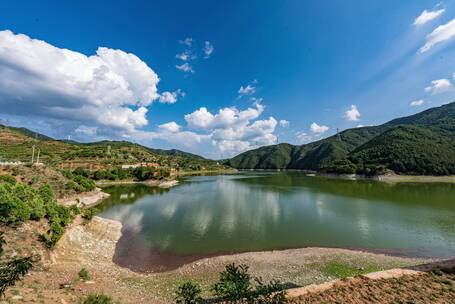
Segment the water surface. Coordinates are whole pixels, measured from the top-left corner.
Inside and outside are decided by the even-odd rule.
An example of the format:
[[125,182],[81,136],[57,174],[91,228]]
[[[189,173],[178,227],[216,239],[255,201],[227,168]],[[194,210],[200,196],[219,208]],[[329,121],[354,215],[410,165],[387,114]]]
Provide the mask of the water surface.
[[414,256],[447,257],[455,255],[455,184],[445,183],[401,183],[393,185],[374,181],[354,181],[307,176],[303,173],[289,172],[250,172],[230,175],[208,176],[196,176],[185,178],[182,184],[170,189],[153,188],[142,185],[118,185],[106,187],[105,191],[112,195],[101,206],[100,216],[121,221],[123,225],[123,236],[117,246],[116,261],[121,264],[139,270],[155,269],[160,264],[172,267],[208,255],[223,253],[312,246],[362,248],[374,250],[385,250],[390,253]]

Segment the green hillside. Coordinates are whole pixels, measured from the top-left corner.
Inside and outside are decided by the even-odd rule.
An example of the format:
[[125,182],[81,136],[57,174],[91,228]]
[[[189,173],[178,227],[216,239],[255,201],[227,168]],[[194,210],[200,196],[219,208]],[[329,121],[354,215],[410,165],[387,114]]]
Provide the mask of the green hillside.
[[59,140],[55,140],[47,136],[22,128],[3,127],[0,133],[0,155],[3,160],[28,162],[32,159],[33,147],[35,145],[35,162],[37,155],[37,151],[40,150],[40,161],[48,165],[74,164],[97,165],[104,167],[114,165],[128,164],[140,162],[156,163],[163,167],[186,171],[197,170],[219,170],[225,168],[214,161],[206,159],[200,156],[178,150],[162,150],[149,148],[141,145],[125,141],[104,141],[89,143],[80,143],[73,141]]
[[[315,142],[299,146],[287,144],[281,144],[263,147],[240,154],[231,159],[224,161],[226,165],[241,169],[279,169],[328,170],[348,165],[344,162],[334,165],[335,161],[340,160],[354,162],[354,166],[375,165],[382,165],[386,168],[401,173],[430,174],[451,174],[455,173],[451,164],[455,163],[455,147],[454,143],[455,133],[455,103],[450,103],[436,108],[432,108],[411,116],[396,119],[379,126],[348,129],[340,133],[340,137],[336,135]],[[359,171],[364,172],[363,168]]]
[[8,129],[8,131],[13,132],[15,132],[34,139],[42,141],[50,141],[54,140],[54,139],[50,137],[34,131],[30,130],[26,128],[20,127],[14,127],[2,125],[0,123],[0,129]]

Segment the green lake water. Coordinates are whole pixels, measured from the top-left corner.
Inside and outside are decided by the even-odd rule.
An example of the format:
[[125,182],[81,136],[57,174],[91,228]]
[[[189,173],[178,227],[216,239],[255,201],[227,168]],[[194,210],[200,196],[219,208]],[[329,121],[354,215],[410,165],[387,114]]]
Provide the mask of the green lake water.
[[243,172],[238,174],[211,176],[195,176],[184,178],[181,184],[170,189],[163,189],[141,185],[117,185],[104,188],[111,196],[101,206],[100,217],[122,221],[124,233],[128,234],[129,242],[123,242],[124,255],[149,248],[174,255],[210,254],[222,252],[235,252],[312,246],[375,249],[403,255],[441,257],[455,256],[455,184],[445,183],[399,183],[394,185],[368,180],[354,181],[307,176],[303,173],[283,172]]

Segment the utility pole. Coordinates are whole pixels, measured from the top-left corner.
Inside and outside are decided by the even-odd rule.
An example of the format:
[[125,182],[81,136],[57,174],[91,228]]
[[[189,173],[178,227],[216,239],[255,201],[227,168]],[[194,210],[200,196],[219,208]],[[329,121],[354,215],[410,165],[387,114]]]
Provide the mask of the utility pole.
[[33,145],[32,148],[32,160],[31,162],[33,165],[34,161],[34,157],[35,149],[35,145]]

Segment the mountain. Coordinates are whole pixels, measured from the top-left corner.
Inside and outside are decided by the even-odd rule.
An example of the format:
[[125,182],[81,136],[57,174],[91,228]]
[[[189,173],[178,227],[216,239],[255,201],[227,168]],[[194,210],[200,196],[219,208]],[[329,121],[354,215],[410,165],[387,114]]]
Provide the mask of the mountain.
[[[318,141],[303,145],[281,144],[263,147],[245,152],[223,162],[225,164],[232,167],[242,169],[279,169],[328,170],[337,168],[343,171],[340,166],[346,166],[351,171],[356,171],[359,166],[370,165],[383,166],[388,169],[401,173],[454,174],[451,164],[455,163],[455,151],[454,147],[455,133],[455,102],[430,109],[414,115],[395,119],[382,125],[349,129],[338,134]],[[339,164],[333,163],[341,160],[345,161]],[[423,166],[423,160],[429,163]],[[397,159],[395,163],[390,159]]]

